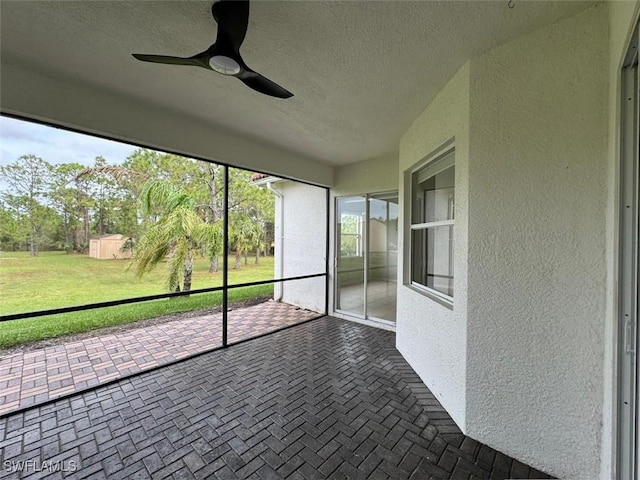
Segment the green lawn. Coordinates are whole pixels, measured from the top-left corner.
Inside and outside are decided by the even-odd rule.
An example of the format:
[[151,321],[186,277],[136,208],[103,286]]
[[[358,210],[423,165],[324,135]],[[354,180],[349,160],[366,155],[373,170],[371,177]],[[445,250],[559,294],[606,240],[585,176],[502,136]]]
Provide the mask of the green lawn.
[[[43,252],[37,257],[29,257],[28,252],[0,252],[0,314],[15,313],[156,294],[166,292],[164,280],[164,265],[159,266],[155,271],[141,279],[136,280],[133,269],[127,270],[128,260],[97,260],[84,255],[70,255],[63,252]],[[0,323],[0,349],[52,337],[126,323],[167,314],[206,308],[221,304],[221,292],[216,292],[154,301]],[[254,265],[253,257],[239,270],[233,270],[234,259],[230,257],[229,285],[273,279],[273,257],[261,258],[259,265]],[[222,282],[222,273],[208,273],[208,262],[204,259],[198,259],[195,264],[192,289],[220,286]],[[264,285],[230,290],[229,302],[273,294],[273,285]]]

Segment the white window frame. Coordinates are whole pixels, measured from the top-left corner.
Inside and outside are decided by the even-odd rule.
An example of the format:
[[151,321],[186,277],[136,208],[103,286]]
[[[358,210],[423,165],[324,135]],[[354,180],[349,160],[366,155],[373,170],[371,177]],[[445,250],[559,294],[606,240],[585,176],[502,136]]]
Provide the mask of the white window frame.
[[[404,284],[414,290],[450,308],[453,307],[454,296],[449,295],[412,280],[413,263],[412,235],[413,231],[443,226],[452,226],[452,238],[455,238],[455,214],[451,220],[422,223],[412,223],[414,203],[413,178],[417,172],[429,166],[433,166],[433,171],[429,173],[429,178],[455,165],[455,146],[451,140],[430,154],[405,173],[405,227],[405,252],[409,253],[405,255],[404,270]],[[450,258],[453,264],[454,259],[453,251]],[[444,160],[451,155],[452,159]],[[454,180],[454,193],[456,189]],[[451,267],[453,272],[453,265]]]

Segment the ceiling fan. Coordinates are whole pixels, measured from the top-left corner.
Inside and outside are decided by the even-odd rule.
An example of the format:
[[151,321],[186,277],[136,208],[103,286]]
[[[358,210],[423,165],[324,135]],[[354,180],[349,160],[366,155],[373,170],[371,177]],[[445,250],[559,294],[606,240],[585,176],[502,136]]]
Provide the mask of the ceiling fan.
[[134,58],[141,61],[174,65],[195,66],[215,71],[226,76],[234,76],[251,88],[261,93],[280,98],[291,98],[293,94],[279,85],[254,71],[246,65],[239,52],[247,30],[249,14],[249,0],[216,0],[212,6],[212,14],[218,25],[216,41],[206,50],[191,57],[179,57],[159,55],[132,54]]

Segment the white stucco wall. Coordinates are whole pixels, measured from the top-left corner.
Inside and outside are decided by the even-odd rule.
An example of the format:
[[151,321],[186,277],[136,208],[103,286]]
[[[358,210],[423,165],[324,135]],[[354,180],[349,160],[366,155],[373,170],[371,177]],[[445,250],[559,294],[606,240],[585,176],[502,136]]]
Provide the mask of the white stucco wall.
[[601,4],[501,46],[470,62],[470,124],[468,301],[466,419],[467,434],[525,462],[563,478],[598,478],[603,395],[603,373],[607,278],[606,249],[607,204],[608,16],[606,4]]
[[[455,138],[455,163],[456,173],[454,245],[454,286],[455,296],[453,310],[440,304],[402,284],[404,266],[400,262],[398,275],[397,348],[442,404],[457,424],[465,428],[467,386],[466,381],[467,255],[467,227],[469,148],[469,62],[461,68],[421,115],[415,121],[401,140],[399,158],[400,186],[400,219],[399,232],[406,233],[405,200],[404,172],[411,168],[450,139]],[[400,240],[399,259],[409,255],[406,244]]]
[[[279,243],[277,237],[275,257],[277,263],[280,255],[283,255],[282,277],[284,278],[323,273],[326,269],[326,257],[327,195],[325,189],[291,181],[280,181],[272,186],[283,195],[283,208],[276,208],[276,237],[282,233],[282,251],[279,251]],[[326,277],[319,277],[310,279],[298,280],[276,284],[274,291],[276,298],[282,293],[281,301],[320,313],[325,312]]]
[[3,62],[1,72],[0,104],[3,113],[16,115],[122,141],[193,157],[217,161],[252,170],[275,174],[330,187],[333,182],[333,167],[260,141],[228,132],[218,126],[209,124],[124,97],[114,92],[94,89],[74,83],[73,79],[54,78],[15,64]]
[[618,208],[620,163],[619,158],[620,94],[620,73],[623,59],[628,47],[630,36],[638,20],[640,9],[640,1],[611,1],[609,5],[609,131],[607,183],[607,213],[606,237],[607,265],[607,308],[604,343],[605,347],[604,368],[604,388],[600,479],[612,479],[615,463],[616,402],[617,324],[617,297],[618,293],[616,288],[618,276],[617,264],[618,246]]

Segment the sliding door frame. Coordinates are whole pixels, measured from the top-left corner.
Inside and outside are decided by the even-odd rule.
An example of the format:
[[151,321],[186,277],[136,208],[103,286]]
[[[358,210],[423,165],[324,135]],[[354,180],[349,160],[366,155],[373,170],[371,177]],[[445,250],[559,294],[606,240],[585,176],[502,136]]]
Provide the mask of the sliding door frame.
[[638,437],[639,427],[638,403],[639,399],[638,330],[638,316],[639,244],[639,175],[640,86],[638,66],[638,48],[640,44],[640,24],[637,24],[621,71],[621,96],[620,165],[619,234],[618,282],[619,286],[617,348],[618,353],[616,467],[616,479],[621,480],[640,480],[640,468],[638,456],[639,441]]
[[[333,307],[335,312],[348,317],[356,318],[362,320],[370,320],[394,328],[397,322],[377,317],[370,316],[368,312],[368,290],[369,276],[370,254],[370,199],[382,195],[398,194],[398,190],[389,190],[387,191],[346,195],[336,197],[334,204],[335,220],[334,231],[336,232],[334,242],[334,272],[335,270]],[[341,309],[338,306],[340,294],[338,263],[341,249],[341,233],[338,227],[340,221],[338,203],[342,200],[348,198],[359,198],[364,199],[365,205],[363,236],[362,242],[364,251],[363,256],[363,312],[360,314]],[[387,246],[387,258],[388,256],[388,244]]]

